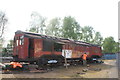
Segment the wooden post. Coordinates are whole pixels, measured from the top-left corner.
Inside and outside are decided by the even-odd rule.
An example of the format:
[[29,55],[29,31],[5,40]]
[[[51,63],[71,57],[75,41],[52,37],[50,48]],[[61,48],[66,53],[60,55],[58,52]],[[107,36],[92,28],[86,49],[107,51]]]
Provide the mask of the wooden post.
[[68,68],[67,65],[66,53],[64,49],[64,55],[65,59],[64,57],[66,69]]

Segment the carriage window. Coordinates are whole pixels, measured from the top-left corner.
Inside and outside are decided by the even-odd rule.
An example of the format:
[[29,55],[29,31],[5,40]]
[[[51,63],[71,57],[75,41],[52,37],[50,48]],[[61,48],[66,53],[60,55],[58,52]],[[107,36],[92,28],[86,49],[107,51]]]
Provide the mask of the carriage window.
[[54,50],[58,52],[62,52],[62,44],[54,43]]
[[48,40],[43,40],[43,51],[52,51],[53,42],[47,41]]
[[21,45],[25,44],[24,43],[24,39],[21,39]]
[[21,39],[20,41],[20,45],[22,45]]
[[19,40],[16,40],[16,46],[18,46],[18,44]]
[[20,45],[23,45],[24,43],[24,36],[21,36],[20,39]]

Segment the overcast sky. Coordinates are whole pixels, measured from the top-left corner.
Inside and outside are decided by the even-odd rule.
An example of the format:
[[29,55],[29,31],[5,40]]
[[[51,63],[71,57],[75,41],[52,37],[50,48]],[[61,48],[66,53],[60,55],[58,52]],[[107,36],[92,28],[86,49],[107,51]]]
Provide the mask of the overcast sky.
[[101,33],[101,34],[104,38],[106,37],[113,36],[116,41],[118,41],[118,1],[120,0],[0,0],[0,10],[4,11],[6,14],[8,18],[9,24],[8,22],[7,27],[5,35],[5,39],[12,39],[14,35],[15,31],[20,30],[25,31],[28,27],[29,29],[29,25],[31,18],[31,16],[30,16],[33,11],[35,11],[39,13],[43,16],[48,18],[49,19],[56,17],[72,16],[73,17],[79,22],[80,26],[92,26],[96,32],[97,31]]

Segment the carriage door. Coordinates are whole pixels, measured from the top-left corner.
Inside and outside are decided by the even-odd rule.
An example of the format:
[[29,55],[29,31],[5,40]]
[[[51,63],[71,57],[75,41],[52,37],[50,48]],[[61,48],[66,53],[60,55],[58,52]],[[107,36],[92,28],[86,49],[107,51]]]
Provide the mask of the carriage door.
[[24,36],[20,36],[19,39],[19,58],[24,58],[24,46],[23,48],[24,44]]
[[17,57],[18,55],[18,58],[23,58],[23,36],[17,36],[16,38],[15,36],[14,45],[14,51],[16,54]]
[[29,40],[29,44],[28,53],[28,58],[33,58],[34,56],[34,39],[30,38]]

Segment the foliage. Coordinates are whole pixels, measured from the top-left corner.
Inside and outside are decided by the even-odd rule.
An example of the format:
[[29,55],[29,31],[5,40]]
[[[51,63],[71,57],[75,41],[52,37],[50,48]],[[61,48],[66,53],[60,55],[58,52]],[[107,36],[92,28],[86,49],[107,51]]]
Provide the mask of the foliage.
[[5,13],[1,11],[0,12],[0,38],[1,38],[4,32],[6,24],[7,24],[8,20]]
[[92,27],[88,26],[86,26],[82,28],[82,39],[83,41],[91,43],[93,40],[93,35],[94,31]]
[[116,43],[117,42],[115,42],[113,37],[108,37],[104,39],[103,44],[103,52],[106,53],[115,53],[117,49],[115,51],[115,48],[117,48]]
[[101,32],[95,32],[95,37],[93,39],[92,43],[97,44],[102,46],[103,38],[100,33]]
[[44,27],[46,27],[45,23],[46,19],[47,18],[42,17],[39,13],[35,12],[34,11],[31,15],[32,22],[31,20],[30,25],[31,27],[29,31],[32,32],[40,33],[43,34],[44,32]]
[[[47,26],[46,26],[45,22],[45,18],[41,16],[38,13],[34,12],[36,13],[32,14],[33,19],[32,17],[33,22],[32,20],[31,25],[32,26],[29,31],[32,32],[41,33],[42,35],[44,31],[46,35],[49,35],[58,37],[62,37],[71,39],[76,40],[80,40],[90,43],[101,45],[102,43],[103,38],[102,37],[100,33],[99,32],[95,32],[93,28],[94,27],[89,26],[81,27],[75,19],[76,18],[74,18],[70,16],[64,17],[64,18],[62,21],[61,18],[57,18],[57,17],[50,20]],[[43,23],[41,23],[41,19],[43,22]],[[43,24],[44,22],[44,25]]]
[[28,30],[26,31],[33,32],[37,33],[38,31],[36,27],[31,27],[30,30]]
[[[39,13],[34,13],[34,15],[32,19],[33,19],[33,22],[30,23],[32,23],[31,27],[32,26],[29,31],[32,32],[37,32],[35,33],[41,32],[41,35],[44,31],[46,35],[49,35],[58,37],[62,37],[71,39],[76,40],[81,40],[86,42],[95,44],[102,45],[102,41],[103,39],[100,33],[101,32],[95,32],[93,28],[94,27],[89,26],[81,27],[75,19],[76,18],[74,18],[70,16],[64,17],[64,18],[62,21],[61,18],[57,18],[57,17],[50,20],[47,26],[46,25],[45,22],[44,24],[45,26],[42,26],[40,19],[41,21],[43,17],[38,14]],[[41,29],[41,30],[39,29],[40,27]],[[44,22],[44,20],[42,21]]]
[[7,53],[7,48],[3,48],[2,51],[3,53]]
[[11,56],[13,51],[13,40],[9,40],[9,44],[8,42],[7,47],[3,48],[2,49],[2,56],[7,57],[7,56]]
[[84,26],[83,28],[82,26],[82,30],[81,33],[82,31],[81,39],[82,41],[94,44],[102,45],[103,38],[100,33],[101,32],[97,32],[92,28],[94,27],[88,26]]
[[13,40],[9,40],[9,43],[7,45],[7,52],[12,53],[13,51]]
[[73,40],[78,40],[80,35],[78,34],[80,34],[80,30],[81,28],[77,21],[72,17],[70,16],[66,17],[64,17],[63,22],[62,31],[62,35],[64,38],[75,39]]
[[61,19],[59,18],[55,18],[49,21],[51,22],[47,25],[45,33],[47,34],[45,35],[50,35],[60,37],[61,35],[61,24],[60,26],[61,22]]
[[120,52],[119,49],[120,51],[120,43],[119,42],[115,42],[114,47],[113,53],[114,52],[115,53]]

